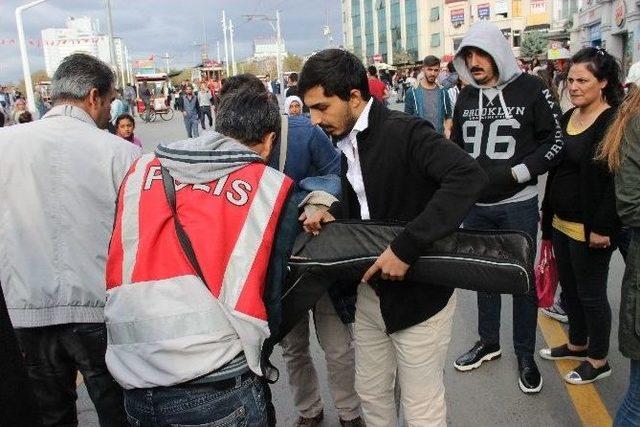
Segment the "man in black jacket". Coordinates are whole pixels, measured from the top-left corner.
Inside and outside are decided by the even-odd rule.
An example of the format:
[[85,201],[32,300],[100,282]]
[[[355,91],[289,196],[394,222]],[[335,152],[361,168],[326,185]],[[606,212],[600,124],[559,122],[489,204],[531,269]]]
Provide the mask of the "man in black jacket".
[[[454,115],[451,139],[465,149],[483,168],[491,181],[464,223],[465,228],[519,230],[528,234],[535,243],[539,218],[537,176],[544,174],[559,161],[563,143],[560,123],[561,113],[551,93],[541,79],[521,72],[509,44],[495,25],[487,22],[481,22],[473,25],[463,40],[454,60],[454,65],[460,78],[471,83],[458,94]],[[536,393],[541,390],[543,381],[534,359],[537,319],[537,293],[534,288],[528,294],[513,296],[513,340],[519,368],[519,387],[525,393]],[[469,351],[459,357],[454,364],[456,369],[463,372],[477,368],[484,362],[501,357],[499,334],[501,299],[499,294],[478,293],[478,331],[480,339]]]
[[425,246],[457,229],[486,183],[486,177],[475,161],[460,149],[437,133],[427,121],[396,111],[390,111],[370,96],[365,68],[353,54],[339,49],[327,49],[313,56],[304,64],[299,83],[299,90],[310,110],[312,120],[335,138],[342,153],[342,198],[327,211],[304,220],[306,230],[318,234],[323,223],[339,218],[408,222],[406,228],[389,246],[366,273],[357,289],[358,296],[355,325],[356,353],[356,389],[361,398],[364,418],[369,427],[395,425],[394,378],[398,371],[406,421],[410,425],[446,425],[446,406],[444,400],[443,367],[450,336],[455,300],[452,290],[403,280],[408,268],[419,256]]

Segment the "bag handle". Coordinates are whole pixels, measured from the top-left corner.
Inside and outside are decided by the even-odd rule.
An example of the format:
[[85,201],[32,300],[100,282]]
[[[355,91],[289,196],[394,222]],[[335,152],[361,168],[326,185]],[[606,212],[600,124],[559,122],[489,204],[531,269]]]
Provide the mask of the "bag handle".
[[208,285],[202,271],[197,259],[191,242],[180,222],[177,215],[175,185],[174,179],[166,168],[162,166],[161,169],[165,195],[171,211],[178,239],[183,250],[190,263],[205,286],[209,289]]

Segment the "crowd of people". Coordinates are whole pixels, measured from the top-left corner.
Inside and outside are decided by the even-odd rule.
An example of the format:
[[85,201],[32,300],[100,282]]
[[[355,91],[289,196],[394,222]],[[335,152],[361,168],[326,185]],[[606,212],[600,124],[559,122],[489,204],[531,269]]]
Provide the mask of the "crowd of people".
[[[456,291],[404,276],[428,245],[461,227],[479,230],[518,230],[533,242],[550,241],[556,258],[561,292],[547,314],[568,321],[568,342],[536,351],[538,300],[535,289],[513,297],[513,340],[518,369],[513,381],[525,395],[542,392],[543,379],[535,359],[581,361],[563,379],[578,386],[605,379],[615,367],[608,362],[612,313],[607,294],[611,254],[619,248],[627,264],[622,286],[619,331],[620,352],[631,361],[629,386],[614,421],[616,427],[640,425],[639,238],[640,216],[640,81],[631,71],[625,83],[618,61],[603,48],[587,47],[544,68],[538,65],[526,71],[495,24],[474,23],[445,69],[437,57],[427,56],[415,77],[392,76],[365,65],[354,55],[341,49],[326,49],[308,58],[301,72],[288,76],[283,115],[267,81],[246,73],[231,77],[213,94],[204,82],[197,93],[188,81],[175,96],[175,106],[182,112],[188,139],[158,145],[155,152],[142,155],[128,88],[117,93],[111,68],[91,56],[75,53],[62,61],[51,84],[52,108],[39,120],[0,129],[0,219],[0,332],[1,406],[8,425],[77,425],[75,382],[81,372],[102,426],[236,425],[271,426],[277,423],[269,385],[279,376],[269,359],[276,344],[281,347],[299,426],[319,425],[325,414],[310,350],[309,312],[284,334],[282,300],[293,243],[300,232],[318,235],[334,220],[404,222],[405,226],[367,270],[356,287],[335,283],[315,304],[311,314],[327,366],[329,385],[341,426],[396,426],[398,390],[405,423],[410,426],[444,426],[448,418],[443,375],[456,307]],[[477,292],[477,341],[452,362],[457,371],[467,373],[503,356],[500,343],[501,295]],[[394,82],[400,84],[404,112],[387,108]],[[548,173],[544,194],[539,194],[537,178]],[[0,96],[0,102],[14,107],[21,98]],[[142,86],[139,96],[148,109],[151,96]],[[213,130],[198,134],[208,121]]]

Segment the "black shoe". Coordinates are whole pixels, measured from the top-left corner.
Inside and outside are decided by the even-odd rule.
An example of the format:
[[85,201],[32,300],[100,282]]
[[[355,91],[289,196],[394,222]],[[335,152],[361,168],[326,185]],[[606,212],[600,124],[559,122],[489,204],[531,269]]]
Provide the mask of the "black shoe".
[[347,420],[339,419],[341,427],[366,427],[366,425],[361,417],[358,417],[352,420]]
[[577,368],[565,375],[565,381],[571,384],[577,385],[588,384],[611,375],[612,370],[608,362],[603,366],[599,368],[595,368],[589,361],[583,361]]
[[307,418],[308,417],[299,416],[293,426],[296,427],[313,427],[319,425],[323,419],[323,412],[322,410],[319,414],[313,417]]
[[570,350],[567,344],[565,344],[557,347],[549,348],[544,348],[539,351],[539,355],[544,359],[551,360],[577,360],[582,361],[586,360],[587,356],[587,350],[574,351]]
[[494,344],[488,345],[478,341],[471,350],[457,358],[453,365],[457,370],[463,372],[478,368],[483,362],[493,360],[501,357],[501,350],[499,344]]
[[519,379],[519,386],[523,393],[537,393],[541,391],[543,383],[542,378],[534,359],[532,355],[523,355],[518,357]]

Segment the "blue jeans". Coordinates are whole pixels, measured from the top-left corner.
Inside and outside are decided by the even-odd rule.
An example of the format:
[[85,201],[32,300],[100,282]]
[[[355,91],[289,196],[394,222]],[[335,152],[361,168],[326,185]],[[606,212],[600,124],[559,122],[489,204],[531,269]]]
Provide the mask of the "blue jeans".
[[185,125],[187,132],[188,138],[195,138],[199,137],[199,116],[190,116],[188,115],[183,117]]
[[204,426],[254,426],[259,427],[268,425],[264,383],[255,375],[250,373],[243,379],[239,376],[222,382],[195,384],[182,384],[170,387],[161,387],[142,389],[125,390],[125,407],[129,423],[135,427]]
[[[532,254],[535,258],[539,213],[537,196],[525,201],[492,206],[474,206],[464,222],[464,227],[469,229],[488,230],[515,230],[527,233],[532,239],[534,243]],[[522,295],[513,295],[513,338],[516,355],[532,355],[535,349],[538,305],[536,290],[532,289],[529,293]],[[478,331],[481,341],[485,344],[500,344],[500,327],[501,295],[482,292],[477,292],[477,299],[479,312]]]
[[640,425],[640,360],[635,360],[631,359],[630,364],[629,386],[623,401],[618,410],[612,427],[634,427]]

